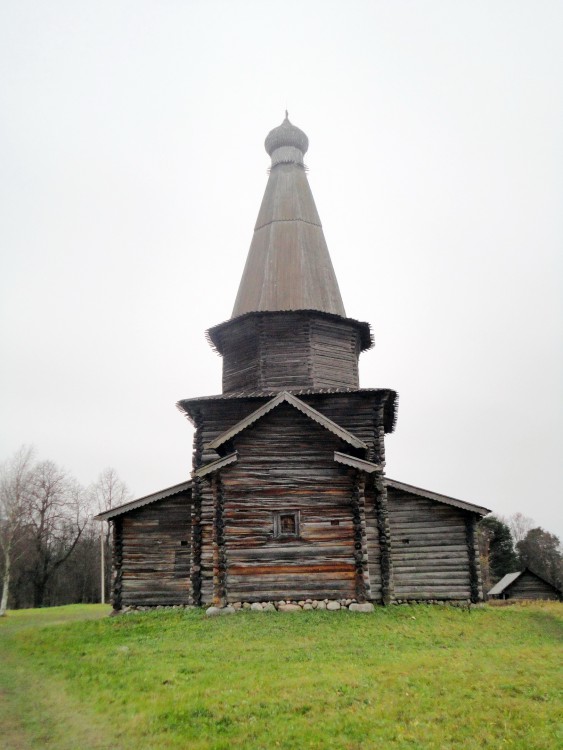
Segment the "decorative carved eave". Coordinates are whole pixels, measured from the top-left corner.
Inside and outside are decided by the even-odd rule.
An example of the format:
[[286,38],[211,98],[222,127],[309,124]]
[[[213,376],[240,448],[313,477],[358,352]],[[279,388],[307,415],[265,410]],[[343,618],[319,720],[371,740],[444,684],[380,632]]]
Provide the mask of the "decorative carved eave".
[[426,490],[385,477],[385,482],[386,486],[392,488],[420,497],[453,506],[476,514],[483,517],[492,511],[490,509],[438,493]]
[[367,450],[367,445],[352,434],[307,404],[288,392],[282,391],[275,397],[212,441],[208,443],[207,448],[216,450],[281,404],[286,403],[293,407],[353,447],[359,450]]
[[217,471],[237,461],[238,459],[238,454],[236,451],[228,455],[215,461],[209,463],[192,472],[192,476],[195,478],[201,478]]
[[372,473],[383,470],[382,464],[376,464],[366,460],[357,458],[341,452],[336,451],[334,454],[334,461],[341,464],[349,466],[365,473]]
[[[356,394],[360,398],[372,398],[376,396],[383,400],[384,418],[384,427],[386,434],[394,431],[396,425],[398,408],[398,394],[394,390],[383,388],[362,389],[346,388],[314,388],[312,389],[286,389],[286,392],[299,397],[308,396],[313,397],[317,396],[321,398],[327,395],[341,395]],[[195,427],[198,411],[209,402],[219,402],[225,400],[263,401],[277,396],[280,392],[276,391],[251,390],[253,391],[241,391],[184,399],[178,402],[176,406]]]
[[167,499],[177,494],[191,490],[192,484],[190,480],[164,489],[159,491],[113,508],[109,510],[94,516],[94,520],[103,521],[108,521],[114,518],[125,514],[136,509],[152,503]]

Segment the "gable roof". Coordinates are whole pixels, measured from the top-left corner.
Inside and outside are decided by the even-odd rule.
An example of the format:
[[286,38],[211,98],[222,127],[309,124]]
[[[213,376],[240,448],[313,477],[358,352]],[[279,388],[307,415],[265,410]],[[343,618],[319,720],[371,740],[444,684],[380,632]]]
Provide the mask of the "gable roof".
[[111,519],[129,512],[149,504],[163,500],[191,489],[192,481],[187,481],[172,486],[146,496],[126,503],[94,516],[94,520],[102,521]]
[[488,595],[496,595],[500,594],[512,583],[516,580],[522,575],[523,571],[516,571],[518,572],[509,573],[504,576],[500,581],[498,581],[488,593]]
[[287,391],[283,391],[242,420],[210,442],[207,447],[215,450],[238,434],[246,429],[281,404],[286,403],[292,406],[309,418],[331,432],[345,442],[358,449],[367,450],[367,445],[352,434],[295,396]]
[[528,567],[527,567],[520,571],[506,574],[500,581],[495,584],[488,594],[490,596],[500,595],[525,573],[527,572],[539,579],[550,586],[561,595],[561,591],[555,585]]
[[475,513],[479,515],[484,516],[491,512],[490,509],[438,493],[427,490],[394,480],[386,477],[384,481],[387,486],[399,490],[428,499],[432,500]]

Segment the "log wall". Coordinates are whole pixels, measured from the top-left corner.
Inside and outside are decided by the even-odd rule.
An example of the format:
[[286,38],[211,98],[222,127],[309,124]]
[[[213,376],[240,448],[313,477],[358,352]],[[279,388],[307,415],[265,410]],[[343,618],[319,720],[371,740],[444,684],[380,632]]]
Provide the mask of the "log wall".
[[518,579],[505,590],[505,598],[510,599],[558,600],[560,598],[558,592],[552,585],[538,577],[530,571],[526,570]]
[[221,338],[223,361],[223,392],[227,393],[245,390],[274,390],[308,388],[331,388],[342,387],[357,388],[359,384],[358,361],[361,345],[357,322],[341,318],[328,319],[310,312],[293,312],[267,315],[252,315],[227,323]]
[[[221,484],[223,553],[228,572],[224,594],[228,601],[253,601],[313,598],[371,598],[365,537],[366,528],[363,489],[355,471],[334,462],[334,451],[348,448],[340,440],[290,406],[283,404],[232,440],[240,460],[221,471]],[[205,603],[217,596],[221,572],[209,544],[209,550],[202,555],[202,598]],[[274,512],[297,512],[299,527],[299,537],[274,538]],[[205,492],[210,528],[203,533],[203,539],[211,542],[218,532],[212,528],[213,486],[209,481]]]
[[[368,460],[378,463],[384,463],[384,437],[383,414],[384,403],[388,392],[365,392],[298,395],[300,399],[357,437],[368,445]],[[232,426],[249,415],[269,400],[272,396],[262,398],[237,398],[206,400],[190,404],[190,411],[196,427],[193,468],[197,470],[201,465],[217,459],[217,452],[206,447],[208,443]]]
[[120,576],[120,605],[152,606],[190,603],[191,523],[191,497],[189,493],[181,493],[168,499],[156,502],[129,512],[119,519],[121,553]]
[[439,599],[445,600],[470,599],[475,593],[472,589],[472,580],[466,521],[467,512],[445,504],[423,498],[388,487],[387,489],[389,520],[392,539],[392,561],[395,598],[399,600],[416,600]]
[[[384,458],[384,437],[383,414],[386,392],[302,395],[301,399],[369,444],[369,460],[378,462]],[[194,554],[192,568],[193,603],[199,604],[217,601],[220,594],[216,589],[213,542],[216,535],[214,528],[214,496],[210,480],[194,480]],[[193,462],[194,468],[215,460],[218,454],[205,446],[213,439],[261,406],[269,397],[263,399],[245,398],[206,400],[197,403],[190,410],[196,426]],[[368,581],[365,595],[374,600],[381,599],[380,567],[380,531],[376,515],[375,496],[371,484],[369,502],[361,498],[366,535],[365,548]],[[307,432],[295,437],[302,440],[313,429],[348,453],[351,447],[340,443],[335,436],[305,417],[293,407],[283,405],[273,410],[272,415],[284,408],[289,422],[299,420]],[[266,415],[254,426],[241,433],[227,449],[231,452],[243,437],[255,435],[257,427],[270,417]],[[249,438],[248,452],[259,455],[271,456],[262,443]],[[246,487],[247,495],[253,494],[260,485],[258,476],[250,474]],[[308,482],[316,482],[316,467],[309,464],[303,471]],[[336,472],[332,453],[328,450],[322,459]],[[388,527],[382,537],[387,549],[389,542]],[[268,474],[267,460],[262,460],[263,473]],[[288,492],[292,487],[290,476],[288,482]],[[226,468],[222,473],[223,478],[228,477]],[[385,490],[380,487],[379,494],[385,495]],[[346,474],[346,469],[342,467],[338,471]],[[352,533],[349,543],[354,544]],[[223,502],[229,503],[226,495]],[[389,571],[386,578],[389,583]]]

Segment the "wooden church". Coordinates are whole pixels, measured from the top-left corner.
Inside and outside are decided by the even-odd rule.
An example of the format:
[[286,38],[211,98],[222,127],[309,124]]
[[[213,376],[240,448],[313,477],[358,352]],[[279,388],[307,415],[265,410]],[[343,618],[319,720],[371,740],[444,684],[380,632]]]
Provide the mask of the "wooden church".
[[397,393],[385,388],[359,388],[358,356],[373,345],[370,324],[347,317],[303,163],[309,138],[287,118],[267,135],[264,147],[271,158],[271,169],[231,319],[208,330],[208,341],[223,358],[222,394],[181,400],[177,405],[195,427],[192,479],[98,515],[113,524],[113,608],[165,605],[236,606],[263,603],[316,606],[439,600],[478,601],[483,597],[475,528],[488,509],[385,478],[385,435],[395,430]]

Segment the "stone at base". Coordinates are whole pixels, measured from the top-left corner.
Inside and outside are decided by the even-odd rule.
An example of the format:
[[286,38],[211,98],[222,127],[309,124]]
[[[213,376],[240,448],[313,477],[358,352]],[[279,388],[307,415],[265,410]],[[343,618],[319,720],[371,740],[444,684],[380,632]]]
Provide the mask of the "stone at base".
[[330,611],[336,611],[341,609],[341,604],[337,601],[329,601],[326,606],[326,609]]
[[285,604],[283,605],[279,605],[278,607],[278,611],[283,612],[291,612],[302,611],[300,606],[297,604]]
[[373,612],[375,608],[373,604],[368,602],[363,603],[353,603],[349,605],[349,610],[352,611],[362,613],[369,613]]
[[235,614],[236,610],[233,607],[229,606],[221,608],[212,606],[206,610],[206,616],[210,617]]

